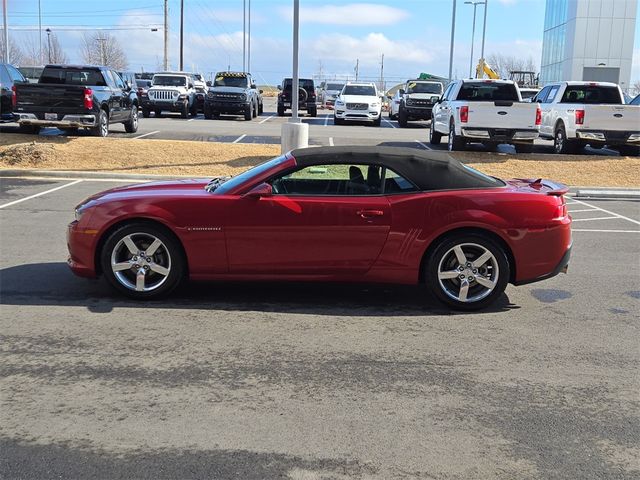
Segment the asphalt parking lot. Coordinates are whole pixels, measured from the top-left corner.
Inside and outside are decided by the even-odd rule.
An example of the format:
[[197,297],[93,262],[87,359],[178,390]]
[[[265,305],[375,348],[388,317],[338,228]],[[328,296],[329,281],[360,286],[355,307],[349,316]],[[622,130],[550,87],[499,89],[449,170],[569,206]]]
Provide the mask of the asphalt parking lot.
[[[241,117],[223,116],[219,119],[206,120],[202,114],[187,120],[182,119],[178,113],[164,113],[161,118],[155,118],[154,114],[149,118],[140,118],[139,129],[134,135],[126,133],[122,124],[115,124],[110,127],[110,136],[117,138],[136,138],[182,140],[236,143],[280,144],[281,125],[290,120],[290,110],[283,118],[276,115],[276,98],[264,97],[264,113],[259,117],[247,122]],[[301,120],[309,125],[309,145],[361,145],[406,146],[413,143],[416,148],[432,150],[446,150],[446,137],[441,145],[433,146],[429,144],[429,123],[425,121],[410,122],[408,128],[399,128],[396,120],[390,121],[384,112],[381,127],[374,127],[365,123],[357,123],[340,126],[333,125],[333,110],[319,110],[316,118],[307,117],[305,111],[301,112]],[[553,153],[553,142],[546,140],[535,140],[534,153]],[[594,155],[620,155],[617,151],[602,149],[598,150],[587,147],[587,153]],[[67,133],[55,128],[45,128],[40,135],[53,136],[63,136]],[[17,124],[0,125],[0,133],[19,133]],[[515,153],[513,147],[508,145],[500,145],[497,151],[505,153]],[[478,144],[471,144],[469,150],[484,151],[484,147]],[[89,135],[81,130],[80,135]]]
[[452,314],[425,298],[420,287],[290,284],[192,284],[169,300],[138,304],[114,295],[103,282],[75,278],[66,267],[65,226],[73,218],[73,207],[88,195],[123,182],[2,178],[0,193],[0,337],[0,478],[117,478],[316,479],[495,478],[542,479],[639,478],[639,405],[640,203],[627,201],[569,201],[574,221],[574,251],[568,274],[520,288],[509,287],[494,309],[476,314]]

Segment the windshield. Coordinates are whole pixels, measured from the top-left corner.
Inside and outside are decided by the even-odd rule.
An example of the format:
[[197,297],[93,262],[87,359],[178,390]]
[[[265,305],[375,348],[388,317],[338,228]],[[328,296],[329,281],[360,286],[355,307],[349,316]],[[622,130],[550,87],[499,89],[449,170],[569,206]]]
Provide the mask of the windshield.
[[500,83],[484,82],[482,83],[464,83],[457,97],[457,100],[480,101],[511,101],[518,102],[519,98],[514,84],[506,83]]
[[286,161],[288,157],[282,155],[266,162],[258,165],[234,177],[232,177],[220,184],[213,191],[217,194],[225,194],[255,176],[257,176],[270,169]]
[[428,83],[408,82],[406,93],[410,94],[413,93],[425,93],[438,94],[438,95],[442,93],[442,85],[439,83]]
[[334,83],[331,83],[327,84],[325,89],[327,90],[338,91],[342,90],[342,89],[344,85],[342,84]]
[[347,85],[342,92],[343,95],[353,95],[372,96],[376,96],[376,92],[374,86],[364,85]]
[[622,104],[623,102],[617,87],[611,86],[584,85],[576,86],[569,85],[566,89],[561,101],[561,103],[603,104]]
[[137,87],[142,88],[149,88],[151,85],[151,81],[147,80],[143,80],[138,79],[136,82]]
[[203,77],[201,76],[203,75],[198,74],[194,74],[195,79],[197,79],[199,81],[204,81]]
[[[313,80],[309,79],[299,79],[299,86],[307,90],[313,90],[314,88],[314,84]],[[288,78],[284,80],[283,85],[283,89],[291,89],[292,83],[292,79]]]
[[152,86],[172,86],[176,87],[185,86],[187,80],[185,77],[177,76],[172,76],[156,75],[153,79]]
[[214,87],[230,87],[247,88],[247,76],[229,76],[219,75],[215,77]]

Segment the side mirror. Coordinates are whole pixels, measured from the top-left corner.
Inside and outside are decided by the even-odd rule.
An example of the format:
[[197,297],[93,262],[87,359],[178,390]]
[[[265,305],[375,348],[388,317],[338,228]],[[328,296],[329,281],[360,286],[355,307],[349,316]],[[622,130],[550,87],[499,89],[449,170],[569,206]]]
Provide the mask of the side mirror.
[[131,90],[132,89],[132,85],[130,81],[128,80],[126,81],[125,82],[125,87],[127,90]]
[[191,82],[190,84],[189,82],[188,87],[190,89],[194,88],[194,86]]
[[261,90],[260,88],[259,93],[262,94],[263,92],[262,88]]
[[405,94],[405,90],[404,89],[400,89],[399,91],[401,95],[404,95]]
[[267,183],[261,183],[253,188],[243,195],[243,198],[249,198],[258,199],[262,197],[268,197],[272,196],[273,192],[272,186]]
[[206,85],[209,87],[213,86],[212,85],[212,82],[210,81],[206,81]]
[[277,89],[281,91],[282,90],[282,86],[280,84],[279,86],[278,84]]
[[255,89],[257,88],[256,84],[251,84],[251,88],[250,86],[251,89]]

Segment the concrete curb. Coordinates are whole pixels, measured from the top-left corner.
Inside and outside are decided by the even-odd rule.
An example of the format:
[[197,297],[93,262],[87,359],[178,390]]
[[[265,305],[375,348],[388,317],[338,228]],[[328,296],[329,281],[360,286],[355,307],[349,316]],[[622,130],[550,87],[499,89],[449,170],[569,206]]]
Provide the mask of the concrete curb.
[[636,189],[624,189],[602,188],[582,187],[575,190],[574,198],[612,199],[617,199],[640,200],[640,190]]

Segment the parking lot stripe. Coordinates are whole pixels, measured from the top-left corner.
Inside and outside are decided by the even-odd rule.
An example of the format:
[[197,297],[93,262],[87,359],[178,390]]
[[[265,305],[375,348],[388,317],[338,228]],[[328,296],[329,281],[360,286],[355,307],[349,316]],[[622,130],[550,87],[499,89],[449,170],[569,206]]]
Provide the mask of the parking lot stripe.
[[598,211],[595,209],[580,209],[576,210],[570,210],[569,209],[570,213],[587,212],[594,211]]
[[333,137],[329,137],[329,146],[334,146],[334,142]]
[[235,139],[232,143],[237,143],[247,136],[248,135],[244,134]]
[[327,114],[325,115],[324,126],[326,127],[328,123],[329,118],[330,118],[329,114]]
[[398,128],[395,125],[388,120],[383,118],[382,120],[386,123],[390,125],[393,129]]
[[35,194],[17,200],[1,205],[0,204],[0,209],[20,203],[40,196],[68,187],[84,181],[80,179],[81,180],[76,180],[71,182],[51,189]]
[[259,124],[262,124],[268,121],[276,115],[270,115],[268,116],[259,122]]
[[574,202],[582,205],[596,209],[600,211],[628,221],[638,225],[640,225],[640,221],[624,216],[608,210],[603,209],[594,205],[578,200],[574,198]]
[[614,216],[610,216],[608,217],[601,217],[589,218],[577,219],[573,219],[572,222],[590,221],[603,220],[618,219],[618,217]]
[[194,118],[190,118],[192,119],[187,120],[187,122],[190,122],[196,119]]
[[134,137],[133,139],[138,139],[143,138],[147,136],[153,135],[157,133],[160,133],[160,131],[154,131],[152,132],[151,132]]
[[592,232],[613,233],[640,233],[640,230],[617,230],[595,229],[572,229],[572,232]]
[[422,142],[416,139],[415,142],[417,143],[425,149],[428,150],[432,150],[432,149]]

